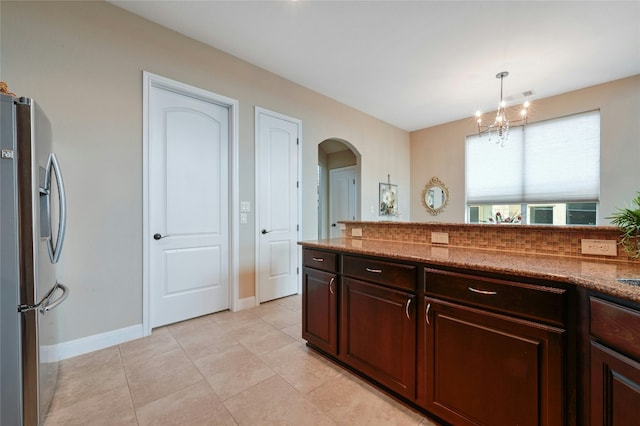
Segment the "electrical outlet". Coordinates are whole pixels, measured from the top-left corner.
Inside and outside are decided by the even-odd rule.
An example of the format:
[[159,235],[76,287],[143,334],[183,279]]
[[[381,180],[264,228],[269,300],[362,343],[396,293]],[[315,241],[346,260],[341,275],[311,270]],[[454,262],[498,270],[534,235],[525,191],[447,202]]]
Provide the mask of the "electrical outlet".
[[362,229],[360,228],[352,228],[351,233],[353,237],[362,237]]
[[617,256],[617,245],[615,240],[603,240],[585,239],[581,239],[581,253],[584,254],[600,255],[611,256]]
[[432,244],[447,244],[449,243],[448,234],[447,232],[432,232],[431,235],[431,240]]

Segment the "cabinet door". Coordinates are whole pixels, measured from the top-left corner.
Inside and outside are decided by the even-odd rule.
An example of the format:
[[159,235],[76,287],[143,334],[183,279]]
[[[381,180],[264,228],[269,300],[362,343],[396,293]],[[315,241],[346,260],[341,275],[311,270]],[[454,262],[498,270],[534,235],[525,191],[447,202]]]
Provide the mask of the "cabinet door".
[[344,277],[343,281],[341,305],[340,356],[342,360],[376,381],[401,395],[411,399],[415,399],[416,331],[415,308],[415,295],[350,278]]
[[302,306],[302,336],[310,344],[332,355],[337,355],[338,350],[337,317],[337,310],[338,278],[336,274],[321,271],[303,267]]
[[591,425],[606,426],[623,426],[638,424],[640,416],[640,364],[612,350],[592,341],[591,350]]
[[421,403],[430,411],[447,421],[457,425],[564,425],[564,396],[565,386],[563,362],[564,330],[425,297],[424,335],[421,339],[425,347],[419,352],[424,355],[421,382]]

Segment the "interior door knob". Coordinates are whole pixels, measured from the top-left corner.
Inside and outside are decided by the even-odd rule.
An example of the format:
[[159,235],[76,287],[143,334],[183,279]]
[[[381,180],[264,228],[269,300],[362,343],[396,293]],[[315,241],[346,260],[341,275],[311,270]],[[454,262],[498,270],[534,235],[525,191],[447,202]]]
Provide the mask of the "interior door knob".
[[160,240],[162,237],[162,235],[158,233],[157,233],[153,235],[153,238],[156,240]]
[[270,231],[265,230],[267,229],[262,229],[261,232],[262,234],[266,234],[270,232]]

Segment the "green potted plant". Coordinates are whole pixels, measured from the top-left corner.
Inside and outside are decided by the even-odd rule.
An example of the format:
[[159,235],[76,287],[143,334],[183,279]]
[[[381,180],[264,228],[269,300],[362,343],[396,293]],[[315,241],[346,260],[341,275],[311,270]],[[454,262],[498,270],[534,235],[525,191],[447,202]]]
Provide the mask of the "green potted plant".
[[621,232],[621,237],[620,244],[629,255],[634,258],[640,258],[640,193],[639,191],[636,198],[632,200],[632,207],[628,208],[620,209],[610,217],[607,219],[611,219],[611,223],[619,228]]

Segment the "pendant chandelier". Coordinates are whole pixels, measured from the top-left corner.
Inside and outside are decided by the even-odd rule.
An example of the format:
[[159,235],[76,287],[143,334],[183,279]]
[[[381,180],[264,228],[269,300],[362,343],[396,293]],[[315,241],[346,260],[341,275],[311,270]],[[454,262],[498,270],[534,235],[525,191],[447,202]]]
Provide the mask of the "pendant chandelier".
[[479,111],[476,112],[478,131],[478,135],[488,134],[490,142],[495,133],[496,139],[496,143],[504,147],[505,142],[508,140],[509,132],[511,123],[519,124],[526,125],[528,117],[528,109],[531,103],[526,99],[521,108],[518,117],[510,120],[507,116],[508,109],[503,98],[503,80],[510,74],[506,71],[496,74],[496,78],[500,80],[500,101],[494,122],[489,125],[482,125],[482,113]]

